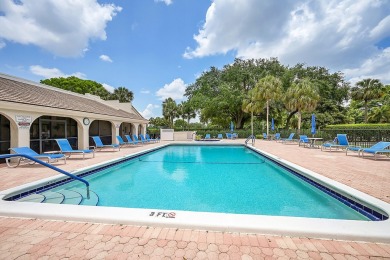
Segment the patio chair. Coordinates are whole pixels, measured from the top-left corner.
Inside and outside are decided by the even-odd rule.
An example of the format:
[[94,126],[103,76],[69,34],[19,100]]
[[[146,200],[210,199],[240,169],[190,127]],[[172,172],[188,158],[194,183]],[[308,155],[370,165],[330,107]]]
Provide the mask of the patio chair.
[[268,137],[266,133],[263,133],[263,140],[268,140]]
[[204,139],[211,139],[210,134],[206,134]]
[[159,142],[159,138],[154,138],[156,139],[151,138],[149,134],[146,134],[145,136],[148,141],[153,142]]
[[73,154],[81,154],[83,155],[83,159],[85,159],[85,154],[90,154],[92,153],[94,159],[95,155],[95,151],[94,149],[90,150],[89,149],[79,150],[74,150],[67,139],[55,139],[62,153],[69,156],[69,157]]
[[104,145],[100,137],[98,136],[92,136],[92,138],[95,144],[96,149],[100,149],[99,150],[107,148],[112,148],[114,152],[116,148],[117,150],[118,148],[118,152],[120,149],[120,145],[116,144]]
[[141,142],[144,143],[148,143],[152,141],[148,140],[147,140],[143,134],[140,134]]
[[337,134],[337,136],[334,140],[333,142],[327,142],[321,145],[321,151],[323,151],[327,149],[329,149],[331,152],[333,147],[336,150],[341,149],[345,149],[348,147],[356,147],[357,149],[357,146],[353,146],[349,145],[348,139],[346,134]]
[[223,139],[223,135],[222,134],[218,134],[217,137],[219,139]]
[[134,143],[132,142],[125,142],[122,137],[118,135],[117,138],[118,141],[120,146],[130,145],[134,145]]
[[279,141],[281,138],[280,133],[276,133],[274,137],[275,142],[276,141]]
[[226,138],[229,139],[233,139],[232,134],[230,133],[226,133]]
[[140,142],[141,142],[142,144],[147,143],[145,142],[141,139],[140,141],[137,136],[138,135],[133,134],[133,139],[136,144]]
[[[49,164],[53,162],[59,161],[57,160],[59,159],[64,159],[64,163],[66,164],[66,156],[63,154],[39,154],[35,152],[35,151],[28,147],[16,147],[14,148],[9,148],[9,150],[15,154],[27,155],[39,160],[46,159]],[[12,158],[6,158],[5,160],[8,167],[14,168],[20,165],[20,163],[25,161],[30,164],[35,164],[35,162],[23,157],[17,157],[16,160],[15,164],[11,165],[10,160],[11,162]]]
[[374,155],[374,159],[376,160],[376,155],[379,154],[385,154],[388,156],[390,156],[390,142],[386,142],[380,141],[382,142],[379,142],[369,148],[361,148],[359,152],[360,154],[360,151],[363,159],[364,157],[364,153],[370,153]]
[[238,138],[238,134],[237,133],[233,133],[232,135],[232,139],[237,139]]
[[310,145],[310,141],[307,136],[308,135],[299,135],[300,138],[298,143],[300,147],[302,144],[305,148],[307,144],[308,146]]
[[128,143],[133,143],[131,144],[137,145],[138,143],[138,141],[134,140],[129,136],[131,135],[125,135],[126,138]]
[[296,133],[291,133],[288,138],[281,138],[281,142],[284,144],[288,143],[292,143],[296,141],[294,138],[293,140],[293,138],[295,134]]

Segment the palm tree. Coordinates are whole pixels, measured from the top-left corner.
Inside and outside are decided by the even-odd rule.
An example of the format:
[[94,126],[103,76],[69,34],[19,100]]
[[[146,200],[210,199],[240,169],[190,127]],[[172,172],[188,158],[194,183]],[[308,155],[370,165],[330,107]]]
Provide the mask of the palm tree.
[[298,118],[298,133],[301,126],[301,112],[310,112],[314,111],[320,98],[320,96],[317,89],[313,83],[311,83],[309,79],[306,78],[301,80],[297,83],[293,83],[286,93],[285,98],[285,105],[288,110],[293,111],[297,110]]
[[187,101],[183,101],[181,104],[182,108],[182,115],[183,119],[187,119],[187,124],[189,127],[190,120],[191,118],[195,118],[196,116],[195,110],[191,104],[191,103]]
[[263,102],[257,98],[258,94],[258,89],[256,88],[253,89],[248,91],[248,93],[245,98],[244,98],[242,107],[243,111],[247,113],[250,112],[251,114],[251,132],[253,137],[254,132],[253,125],[253,118],[254,113],[258,113],[259,112],[263,109],[264,105],[264,102]]
[[126,103],[131,102],[134,98],[133,92],[128,90],[128,89],[124,87],[120,87],[116,89],[115,89],[110,99],[119,100],[120,103]]
[[369,115],[368,116],[368,121],[376,123],[386,123],[390,122],[390,105],[381,105],[383,106],[373,108]]
[[364,79],[356,83],[355,85],[356,86],[351,89],[351,95],[353,100],[359,101],[363,101],[364,103],[364,120],[366,124],[368,120],[368,105],[369,101],[382,97],[385,93],[385,89],[382,83],[377,79],[373,79],[367,78],[369,79]]
[[163,112],[162,110],[162,112],[165,119],[168,120],[170,129],[171,128],[173,128],[173,122],[176,117],[177,117],[178,113],[178,109],[175,101],[171,98],[166,98],[168,99],[165,99],[162,105]]
[[256,85],[257,93],[257,98],[266,102],[267,114],[266,118],[267,126],[267,137],[269,133],[269,105],[270,101],[278,99],[281,95],[282,91],[282,84],[281,80],[271,75],[268,75],[260,80]]

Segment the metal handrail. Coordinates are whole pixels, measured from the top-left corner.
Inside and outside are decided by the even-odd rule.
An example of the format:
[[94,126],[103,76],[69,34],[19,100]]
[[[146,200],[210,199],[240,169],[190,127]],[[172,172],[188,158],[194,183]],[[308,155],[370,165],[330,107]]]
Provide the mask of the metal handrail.
[[251,135],[246,139],[245,144],[246,146],[250,139],[251,141],[252,139],[252,147],[254,144],[255,140],[255,136],[253,135]]
[[84,183],[86,185],[87,191],[87,199],[90,199],[90,193],[89,186],[90,186],[89,182],[77,176],[63,170],[54,166],[44,162],[31,156],[24,154],[6,154],[4,155],[0,155],[0,159],[3,159],[15,157],[23,157],[38,163],[42,165],[52,169],[65,175],[71,178],[79,181]]

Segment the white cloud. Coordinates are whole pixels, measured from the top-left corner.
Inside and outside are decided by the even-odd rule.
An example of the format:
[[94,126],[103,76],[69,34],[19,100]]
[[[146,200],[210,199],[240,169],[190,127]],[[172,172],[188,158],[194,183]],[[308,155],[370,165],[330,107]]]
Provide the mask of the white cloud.
[[109,56],[105,55],[100,55],[99,58],[103,61],[112,63],[113,61],[112,60]]
[[66,57],[73,57],[82,55],[88,47],[89,41],[93,39],[105,40],[107,38],[105,30],[108,22],[111,21],[116,14],[121,11],[121,7],[116,6],[112,4],[100,4],[95,0],[85,0],[81,1],[67,0],[58,1],[54,0],[21,0],[16,2],[12,0],[1,0],[0,5],[0,13],[5,14],[0,17],[0,40],[4,40],[24,44],[29,44],[36,45],[56,55]]
[[150,90],[147,90],[143,89],[139,92],[142,94],[150,94]]
[[170,83],[169,84],[165,84],[164,87],[160,88],[156,93],[160,100],[165,100],[165,99],[170,97],[175,100],[179,100],[184,98],[185,88],[186,90],[186,85],[182,79],[180,78],[174,80]]
[[57,68],[46,68],[39,65],[33,65],[31,66],[30,67],[30,72],[36,75],[44,77],[45,79],[49,78],[64,77],[75,76],[79,78],[85,78],[86,75],[80,72],[78,72],[70,74],[67,75]]
[[115,89],[115,88],[105,83],[102,84],[105,89],[111,93],[113,93]]
[[376,56],[368,59],[363,62],[359,67],[350,69],[345,69],[343,72],[349,80],[353,86],[356,82],[366,78],[380,79],[382,83],[386,84],[390,84],[390,73],[389,75],[390,67],[390,47],[383,50],[383,52]]
[[4,48],[6,45],[6,43],[0,40],[0,49]]
[[160,2],[164,2],[167,6],[173,3],[173,1],[171,0],[155,0],[156,3]]
[[[152,117],[156,117],[156,115],[155,110],[159,108],[160,106],[152,104],[148,104],[146,108],[141,112],[140,112],[143,117],[147,119],[151,118]],[[161,112],[160,113],[161,115]]]
[[315,1],[303,0],[294,0],[278,1],[266,0],[262,1],[254,0],[213,0],[207,12],[204,25],[194,37],[196,44],[195,48],[187,47],[183,55],[186,58],[196,58],[233,52],[237,57],[248,58],[262,58],[277,57],[285,64],[294,65],[298,63],[303,63],[328,67],[333,71],[351,68],[358,68],[364,64],[371,66],[367,61],[376,57],[382,57],[382,61],[388,66],[390,61],[383,57],[387,56],[383,48],[377,47],[378,42],[390,36],[390,5],[388,0],[319,0]]

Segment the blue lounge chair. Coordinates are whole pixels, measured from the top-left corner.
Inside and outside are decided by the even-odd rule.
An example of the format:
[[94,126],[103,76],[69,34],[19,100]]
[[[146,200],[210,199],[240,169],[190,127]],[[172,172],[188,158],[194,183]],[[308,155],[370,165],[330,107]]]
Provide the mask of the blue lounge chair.
[[143,134],[140,134],[141,142],[144,143],[148,143],[152,141],[148,140],[147,140]]
[[233,133],[232,135],[232,139],[237,139],[238,138],[238,134],[237,133]]
[[337,134],[337,136],[333,142],[327,142],[321,145],[321,151],[328,149],[330,150],[331,152],[333,147],[335,150],[341,149],[345,149],[349,147],[354,147],[359,148],[356,146],[350,146],[346,134]]
[[146,134],[145,136],[148,141],[153,142],[159,142],[159,138],[154,138],[156,139],[151,138],[149,134]]
[[292,143],[296,141],[294,138],[293,140],[293,138],[295,134],[296,133],[291,133],[288,138],[281,138],[282,143],[284,144],[288,143]]
[[229,139],[233,139],[232,134],[230,133],[226,133],[226,138]]
[[274,139],[276,140],[274,141],[279,141],[281,138],[280,133],[276,133]]
[[133,139],[129,136],[131,135],[125,135],[126,138],[128,143],[133,143],[131,144],[137,145],[138,143],[138,141],[132,140]]
[[[66,164],[66,156],[63,154],[39,154],[35,152],[35,151],[28,147],[19,147],[15,148],[8,148],[15,154],[21,154],[28,155],[37,159],[46,159],[48,163],[50,163],[58,161],[58,159],[63,159],[65,164]],[[10,160],[12,159],[10,158],[6,158],[6,163],[8,167],[12,167],[13,168],[19,166],[21,162],[25,161],[31,164],[32,164],[36,163],[23,157],[20,157],[15,160],[17,160],[15,164],[11,165]]]
[[305,148],[307,144],[308,146],[310,145],[310,141],[307,136],[308,135],[300,135],[299,144],[298,142],[299,146],[303,145]]
[[125,142],[121,136],[117,136],[117,140],[118,140],[120,146],[130,145],[134,145],[134,143],[132,142]]
[[136,144],[140,142],[143,144],[146,143],[141,139],[140,141],[137,136],[138,135],[133,134],[133,139]]
[[217,138],[219,139],[223,139],[223,135],[222,134],[218,134]]
[[374,159],[376,160],[376,155],[379,154],[387,154],[389,157],[390,153],[390,142],[385,142],[381,141],[374,145],[369,148],[361,148],[359,152],[360,154],[360,151],[362,156],[364,159],[364,153],[370,153],[374,155]]
[[87,149],[83,150],[74,150],[67,139],[55,139],[62,153],[69,156],[73,154],[81,154],[83,155],[83,159],[85,159],[85,154],[90,154],[92,153],[94,159],[95,155],[95,151],[94,149],[92,150]]
[[263,140],[268,140],[268,137],[266,133],[263,133]]
[[117,144],[104,145],[100,137],[98,136],[92,136],[92,138],[95,143],[95,145],[96,149],[100,149],[99,150],[107,148],[112,148],[113,150],[118,149],[118,151],[120,150],[120,146]]
[[205,137],[205,139],[211,139],[210,134],[206,134]]

